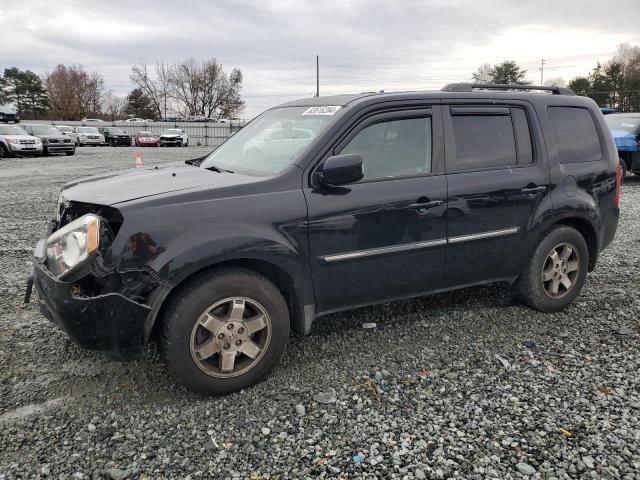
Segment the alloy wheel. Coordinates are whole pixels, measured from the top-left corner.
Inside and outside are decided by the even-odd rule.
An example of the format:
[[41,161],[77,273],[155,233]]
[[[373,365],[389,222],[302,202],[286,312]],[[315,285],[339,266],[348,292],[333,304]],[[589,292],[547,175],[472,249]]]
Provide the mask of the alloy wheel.
[[192,359],[199,369],[208,375],[220,378],[228,378],[242,375],[257,365],[269,347],[272,334],[272,325],[271,320],[265,308],[255,300],[245,297],[230,297],[217,302],[206,309],[194,324],[190,340],[190,348]]
[[573,245],[567,242],[563,242],[554,247],[548,254],[543,266],[542,273],[542,281],[545,292],[548,296],[554,299],[558,299],[563,297],[570,292],[576,283],[580,274],[580,261],[578,249]]

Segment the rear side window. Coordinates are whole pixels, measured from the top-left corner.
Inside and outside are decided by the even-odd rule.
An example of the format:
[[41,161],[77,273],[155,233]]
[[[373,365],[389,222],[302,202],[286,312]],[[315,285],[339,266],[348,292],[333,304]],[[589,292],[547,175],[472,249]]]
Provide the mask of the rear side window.
[[487,114],[472,114],[452,115],[452,121],[456,152],[456,170],[470,170],[488,168],[492,167],[496,168],[516,165],[516,146],[513,127],[509,113],[501,115]]
[[588,109],[577,107],[548,107],[547,111],[555,133],[560,163],[572,163],[596,161],[602,159],[602,149],[594,121]]
[[517,155],[517,165],[527,165],[533,163],[533,151],[530,128],[526,113],[523,108],[512,108],[511,112],[514,129],[516,137]]

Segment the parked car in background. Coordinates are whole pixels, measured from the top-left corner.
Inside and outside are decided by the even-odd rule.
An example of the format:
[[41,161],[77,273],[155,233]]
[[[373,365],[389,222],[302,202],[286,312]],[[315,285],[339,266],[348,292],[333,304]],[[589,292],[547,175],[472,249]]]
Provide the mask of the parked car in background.
[[130,118],[126,120],[125,119],[125,123],[129,123],[142,124],[146,123],[146,120],[141,118]]
[[116,127],[99,127],[99,132],[103,134],[106,145],[115,146],[121,145],[124,146],[132,146],[132,136],[126,132],[122,128]]
[[60,132],[63,135],[67,136],[72,137],[73,131],[73,127],[69,126],[61,125],[56,125],[56,127]]
[[158,138],[149,131],[139,131],[135,138],[135,145],[141,147],[149,146],[158,147]]
[[[517,93],[530,85],[451,84],[438,91],[344,95],[302,99],[266,111],[207,156],[183,162],[126,171],[72,181],[60,193],[56,216],[34,250],[33,273],[41,311],[84,348],[107,352],[121,359],[143,355],[152,335],[160,340],[170,374],[188,388],[209,395],[242,390],[262,379],[281,358],[292,331],[309,334],[314,320],[329,313],[475,285],[506,282],[523,303],[541,312],[560,312],[576,300],[603,250],[612,242],[618,224],[621,169],[614,143],[594,100],[558,87],[532,87],[551,94]],[[246,156],[247,145],[260,144],[265,137],[284,139],[296,132],[309,132],[272,157]],[[396,337],[393,325],[385,325],[385,337]],[[445,212],[464,203],[453,215]]]
[[603,115],[607,115],[619,112],[616,109],[612,108],[602,107],[604,108],[600,108],[600,112],[601,111]]
[[92,118],[82,119],[83,125],[86,123],[104,123],[104,121],[105,120]]
[[92,145],[92,146],[105,145],[105,137],[99,131],[96,127],[87,127],[84,126],[80,127],[76,127],[73,129],[72,138],[74,142],[77,146]]
[[609,128],[613,137],[624,173],[632,172],[640,175],[640,113],[613,113],[605,116],[605,122]]
[[18,125],[0,125],[0,155],[5,157],[18,156],[41,155],[43,151],[42,141],[37,137],[31,135]]
[[31,135],[39,138],[42,141],[43,155],[48,155],[56,153],[63,153],[70,156],[75,154],[76,147],[72,140],[69,136],[63,135],[55,126],[42,124],[21,124],[22,127]]
[[160,135],[159,140],[159,144],[162,148],[162,146],[188,146],[189,138],[185,131],[182,129],[175,129],[168,129]]
[[5,105],[0,105],[0,123],[19,123],[20,119],[15,109],[12,107]]

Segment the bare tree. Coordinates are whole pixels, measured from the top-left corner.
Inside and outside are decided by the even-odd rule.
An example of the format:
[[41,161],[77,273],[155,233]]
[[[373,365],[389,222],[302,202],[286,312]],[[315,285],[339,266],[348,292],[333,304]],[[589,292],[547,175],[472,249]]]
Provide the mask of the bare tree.
[[109,118],[112,122],[125,116],[126,99],[120,96],[114,95],[110,93],[104,97],[103,102],[103,106],[102,110]]
[[549,78],[544,81],[544,86],[550,86],[567,87],[567,82],[561,77],[551,77],[553,78]]
[[485,63],[479,67],[476,72],[472,73],[472,79],[477,82],[482,83],[491,83],[493,76],[493,67],[490,63]]
[[131,81],[148,97],[157,113],[158,118],[165,118],[171,97],[170,92],[169,67],[163,61],[155,64],[155,76],[151,76],[147,65],[142,63],[132,67],[132,72],[130,76]]
[[103,98],[106,93],[103,79],[97,72],[87,73],[80,64],[67,66],[60,64],[51,72],[46,74],[45,80],[50,104],[50,114],[55,118],[70,120],[78,120],[87,116],[96,116],[100,114]]

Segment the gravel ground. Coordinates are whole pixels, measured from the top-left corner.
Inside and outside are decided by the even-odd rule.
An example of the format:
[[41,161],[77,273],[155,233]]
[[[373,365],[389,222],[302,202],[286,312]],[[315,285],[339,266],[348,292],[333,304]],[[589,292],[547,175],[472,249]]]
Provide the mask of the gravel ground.
[[[640,178],[630,177],[623,188],[621,222],[615,241],[602,256],[577,303],[561,314],[541,314],[513,303],[508,289],[498,286],[469,289],[333,315],[315,323],[311,336],[293,339],[281,363],[263,383],[241,393],[213,399],[194,396],[171,383],[152,345],[148,360],[122,364],[78,348],[39,314],[34,302],[24,308],[21,303],[30,252],[53,209],[61,184],[79,176],[133,166],[133,148],[80,148],[76,156],[0,161],[0,462],[0,479],[26,478],[93,479],[223,478],[262,479],[289,478],[559,478],[640,479],[640,300],[635,292],[640,266],[636,250],[640,237]],[[198,156],[204,149],[143,149],[143,161],[148,164]],[[375,321],[374,329],[362,326]]]

